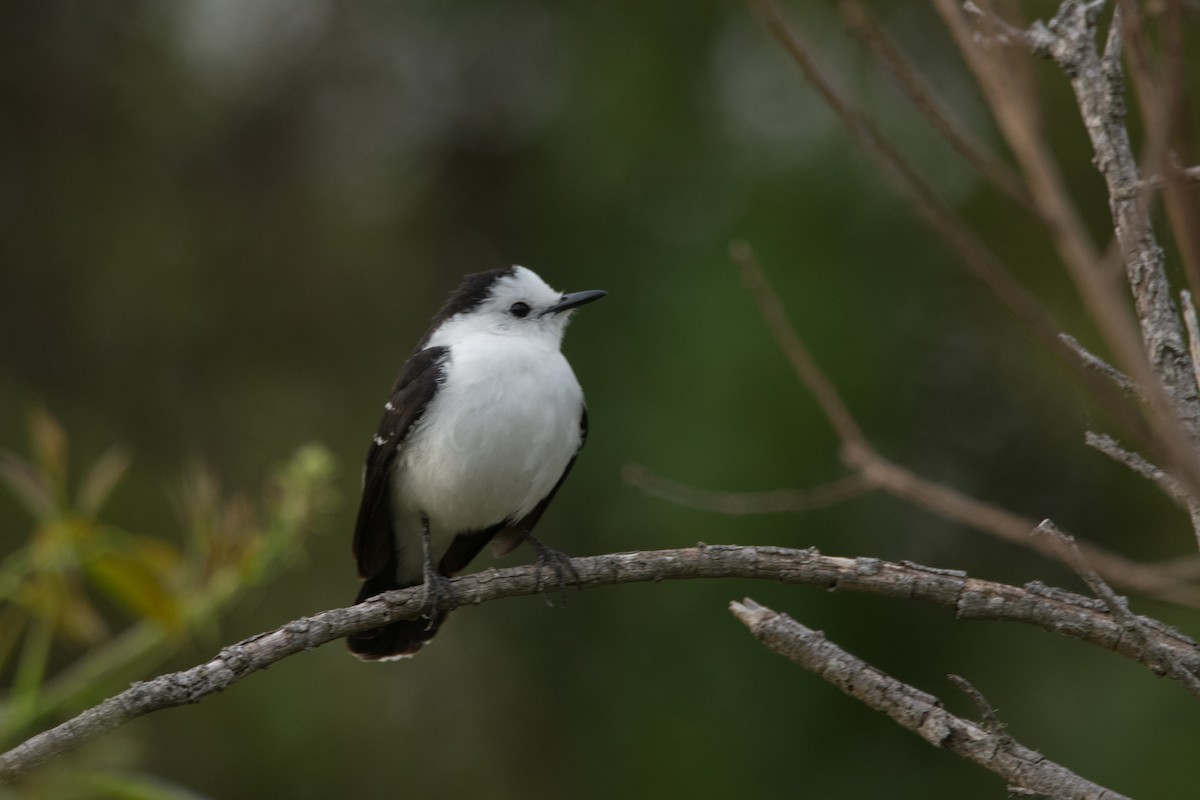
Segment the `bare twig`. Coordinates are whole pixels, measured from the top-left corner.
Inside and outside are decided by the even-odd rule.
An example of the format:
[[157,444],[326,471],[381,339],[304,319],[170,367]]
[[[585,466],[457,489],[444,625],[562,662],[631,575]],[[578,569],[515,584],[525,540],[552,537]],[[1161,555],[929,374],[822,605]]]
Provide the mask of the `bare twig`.
[[[1052,156],[1022,110],[1029,97],[1003,81],[1004,72],[983,46],[963,49],[997,112],[997,117],[1026,174],[1036,199],[1054,230],[1062,257],[1091,313],[1120,362],[1148,392],[1160,441],[1194,484],[1200,484],[1195,452],[1184,444],[1200,442],[1200,397],[1165,272],[1163,255],[1141,196],[1128,197],[1124,190],[1140,180],[1125,124],[1119,26],[1111,26],[1103,57],[1096,49],[1098,6],[1078,0],[1065,0],[1048,25],[1036,24],[1022,35],[1013,35],[1011,25],[1004,30],[1035,54],[1054,60],[1068,77],[1094,150],[1094,160],[1108,188],[1113,222],[1125,263],[1129,287],[1133,293],[1144,351],[1137,341],[1122,300],[1097,267],[1100,262],[1060,178]],[[960,15],[946,10],[951,0],[936,0],[952,30],[963,25]],[[1175,432],[1179,419],[1189,435],[1184,443]],[[998,17],[987,15],[986,19],[996,25]]]
[[[1197,223],[1195,205],[1186,184],[1196,179],[1176,162],[1176,156],[1185,156],[1189,138],[1184,97],[1182,32],[1188,26],[1180,17],[1181,3],[1168,3],[1159,38],[1164,53],[1157,70],[1151,63],[1150,37],[1145,28],[1142,8],[1129,0],[1119,0],[1109,36],[1124,42],[1131,76],[1140,101],[1138,105],[1146,132],[1143,162],[1160,171],[1154,178],[1141,181],[1141,189],[1161,188],[1185,273],[1192,287],[1200,290],[1200,227]],[[1148,195],[1131,196],[1148,208]]]
[[1200,678],[1190,671],[1168,650],[1159,651],[1148,631],[1153,622],[1132,613],[1125,598],[1119,597],[1086,561],[1072,538],[1061,531],[1047,518],[1035,528],[1035,532],[1051,537],[1062,543],[1069,557],[1068,562],[1094,593],[1103,600],[1112,615],[1159,663],[1150,667],[1177,680],[1195,697],[1200,698]]
[[[1031,548],[1048,557],[1062,559],[1062,550],[1047,540],[1028,536],[1037,521],[971,498],[953,489],[925,479],[887,459],[875,451],[834,386],[817,364],[788,320],[783,307],[748,245],[739,242],[732,250],[733,257],[758,305],[770,332],[790,362],[797,377],[814,396],[841,441],[841,456],[844,463],[861,474],[870,485],[921,506],[945,518],[954,520],[1017,545]],[[1153,566],[1140,564],[1094,546],[1082,545],[1089,561],[1110,581],[1127,589],[1192,607],[1200,606],[1200,588],[1164,573]]]
[[988,287],[1008,311],[1018,318],[1030,332],[1053,352],[1061,353],[1056,336],[1062,328],[1039,300],[1023,286],[973,231],[959,220],[868,119],[843,97],[821,70],[809,47],[775,0],[747,0],[749,4],[801,69],[808,80],[838,117],[855,140],[883,169],[903,194],[911,200],[919,216],[958,254],[968,271]]
[[[1043,304],[1018,281],[1007,267],[968,226],[957,218],[869,120],[842,95],[821,69],[810,48],[775,0],[746,0],[769,30],[798,65],[807,79],[838,117],[854,139],[913,204],[918,215],[959,257],[966,270],[990,290],[1005,309],[1021,322],[1024,328],[1065,364],[1098,401],[1120,419],[1128,421],[1130,414],[1123,400],[1111,385],[1098,379],[1081,364],[1058,337],[1063,328]],[[1142,435],[1141,425],[1133,421],[1129,428],[1138,436]],[[965,35],[970,38],[965,26],[960,26]],[[733,258],[740,259],[736,249]]]
[[1007,726],[1000,719],[995,709],[982,693],[964,678],[954,674],[947,675],[949,680],[970,697],[980,711],[982,727],[992,733],[1001,735]]
[[[581,588],[630,583],[703,578],[751,578],[923,601],[953,609],[959,619],[1016,621],[1093,644],[1148,666],[1158,663],[1160,650],[1171,651],[1186,669],[1200,674],[1200,647],[1189,638],[1163,625],[1146,629],[1154,645],[1153,655],[1143,644],[1123,635],[1125,630],[1098,601],[1035,583],[1022,588],[967,577],[965,573],[873,559],[821,556],[817,551],[768,547],[700,546],[686,549],[613,554],[573,559],[572,564]],[[133,719],[166,708],[199,701],[287,657],[351,634],[402,618],[414,618],[423,611],[424,593],[419,587],[385,593],[356,606],[319,612],[227,647],[206,663],[138,684],[54,728],[37,735],[0,756],[0,782],[9,781],[47,759],[73,749]],[[539,580],[536,566],[484,571],[454,580],[455,593],[446,595],[440,607],[447,609],[539,592]]]
[[[1126,189],[1139,181],[1139,173],[1126,130],[1118,26],[1111,26],[1103,58],[1096,48],[1097,22],[1102,3],[1063,0],[1053,20],[1021,31],[993,14],[974,9],[989,37],[974,37],[953,0],[934,0],[978,80],[1025,175],[1034,198],[1081,298],[1119,363],[1144,390],[1155,442],[1182,480],[1200,493],[1200,459],[1195,448],[1200,442],[1200,396],[1163,265],[1163,251],[1158,245],[1142,196],[1129,196]],[[1037,122],[1030,86],[1011,79],[1020,72],[1002,44],[1020,43],[1033,54],[1054,60],[1069,80],[1095,153],[1093,160],[1107,184],[1114,227],[1136,309],[1136,325],[1089,237]]]
[[[1142,179],[1123,193],[1120,199],[1136,196],[1146,190],[1156,190],[1161,189],[1167,184],[1167,178],[1160,174],[1156,174]],[[1180,179],[1187,183],[1200,183],[1200,166],[1191,166],[1189,167],[1177,168],[1177,173]]]
[[1078,355],[1082,364],[1109,379],[1125,393],[1140,398],[1144,398],[1144,393],[1138,385],[1122,372],[1089,351],[1073,337],[1065,333],[1059,335],[1060,340],[1069,348]]
[[[1061,561],[1064,557],[1061,549],[1049,541],[1028,536],[1038,521],[995,505],[979,501],[951,488],[926,479],[873,453],[871,458],[862,460],[858,465],[870,481],[883,490],[914,503],[943,517],[963,524],[1014,544],[1030,547],[1042,555]],[[1079,544],[1090,562],[1109,580],[1129,590],[1188,607],[1197,607],[1200,593],[1194,584],[1184,581],[1154,565],[1139,563],[1094,545]]]
[[972,136],[934,94],[911,62],[870,11],[858,0],[839,0],[839,6],[850,30],[864,42],[894,76],[904,93],[938,133],[972,166],[984,177],[1024,208],[1033,210],[1032,201],[1024,184],[1008,164],[1003,161]]
[[735,516],[751,514],[796,512],[825,507],[852,499],[872,490],[873,486],[857,473],[814,487],[751,492],[730,492],[706,490],[680,483],[660,476],[641,465],[629,464],[621,471],[625,481],[650,495],[681,506]]
[[743,281],[752,294],[770,331],[799,378],[813,395],[831,425],[842,441],[843,447],[847,449],[869,448],[866,438],[849,410],[832,384],[820,369],[805,346],[788,321],[785,309],[760,268],[751,248],[745,242],[735,242],[730,248],[731,256],[740,269]]
[[1122,447],[1109,435],[1086,431],[1085,436],[1085,443],[1131,469],[1138,474],[1157,484],[1172,498],[1184,503],[1188,502],[1188,496],[1179,483],[1167,473],[1138,454]]
[[945,710],[937,698],[899,681],[827,640],[824,635],[785,616],[747,599],[731,603],[731,611],[764,645],[824,679],[848,695],[889,716],[900,725],[918,735],[934,746],[951,751],[999,775],[1015,786],[1057,798],[1076,798],[1080,800],[1120,800],[1123,796],[1087,780],[1015,741],[1008,734],[992,730],[956,716]]
[[1139,454],[1126,449],[1110,436],[1089,431],[1085,435],[1085,443],[1131,469],[1136,473],[1152,481],[1189,513],[1195,533],[1200,538],[1200,503],[1188,489],[1171,475],[1147,460]]

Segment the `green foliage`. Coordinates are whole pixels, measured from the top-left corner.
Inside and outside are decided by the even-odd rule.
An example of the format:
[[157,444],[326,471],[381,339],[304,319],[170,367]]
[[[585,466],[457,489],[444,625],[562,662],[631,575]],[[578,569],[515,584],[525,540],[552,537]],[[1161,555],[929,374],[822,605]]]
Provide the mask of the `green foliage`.
[[[33,525],[25,543],[0,563],[0,673],[12,676],[11,684],[0,702],[0,746],[8,748],[34,732],[140,676],[198,633],[214,634],[224,611],[244,593],[267,582],[297,562],[320,515],[332,506],[333,456],[319,444],[304,445],[267,480],[260,500],[225,495],[214,477],[199,466],[189,468],[174,495],[183,535],[177,540],[130,531],[101,517],[103,509],[130,466],[130,457],[118,447],[109,448],[72,482],[67,435],[50,414],[40,410],[30,413],[31,452],[28,458],[0,451],[0,478],[28,512]],[[91,777],[93,791],[104,797],[178,797],[184,795],[161,792],[132,775]]]

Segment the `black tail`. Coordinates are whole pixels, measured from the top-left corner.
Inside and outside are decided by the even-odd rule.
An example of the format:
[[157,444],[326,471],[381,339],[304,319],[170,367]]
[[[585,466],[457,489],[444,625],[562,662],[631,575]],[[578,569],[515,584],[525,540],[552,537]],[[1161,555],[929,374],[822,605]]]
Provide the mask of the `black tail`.
[[[347,636],[348,649],[357,657],[365,661],[391,660],[415,655],[422,647],[432,639],[446,618],[447,612],[439,612],[432,621],[425,617],[409,620],[402,620]],[[401,584],[386,574],[365,580],[356,600],[356,604],[383,592],[418,584]]]

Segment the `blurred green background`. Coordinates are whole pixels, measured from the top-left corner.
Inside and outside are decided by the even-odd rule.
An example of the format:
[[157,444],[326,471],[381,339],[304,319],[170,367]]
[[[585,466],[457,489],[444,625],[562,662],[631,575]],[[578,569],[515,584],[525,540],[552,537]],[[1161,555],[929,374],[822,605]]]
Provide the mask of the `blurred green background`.
[[[737,3],[205,1],[6,1],[0,16],[0,447],[25,454],[29,410],[43,407],[60,420],[81,463],[122,442],[133,463],[104,513],[110,523],[177,542],[180,525],[169,497],[189,461],[203,461],[230,491],[251,494],[302,443],[323,442],[336,456],[336,498],[298,566],[241,598],[216,629],[194,635],[160,669],[190,667],[236,639],[353,599],[358,586],[349,549],[360,465],[388,387],[431,315],[464,273],[521,262],[562,290],[606,288],[609,298],[579,314],[564,346],[589,397],[592,438],[540,528],[543,540],[574,555],[719,543],[815,546],[828,554],[907,559],[1019,584],[1035,578],[1078,589],[1075,579],[1035,556],[878,495],[807,514],[725,518],[652,500],[620,479],[628,462],[703,488],[742,490],[813,485],[842,475],[833,435],[773,344],[726,253],[733,238],[753,244],[798,329],[882,451],[925,475],[1143,559],[1194,550],[1186,519],[1148,487],[1082,445],[1084,430],[1108,421],[955,260],[850,141],[746,7]],[[455,612],[433,647],[404,664],[362,665],[336,644],[290,659],[199,705],[145,717],[46,771],[112,768],[151,773],[205,797],[929,797],[1003,797],[1001,780],[930,746],[757,645],[725,607],[745,595],[789,614],[967,716],[975,710],[944,676],[963,674],[993,701],[1016,738],[1093,780],[1138,797],[1183,797],[1193,791],[1196,707],[1178,686],[1095,648],[1013,625],[956,622],[946,610],[806,588],[726,581],[633,586],[572,594],[565,609],[528,597]],[[1038,224],[986,187],[935,137],[825,4],[791,4],[831,76],[885,129],[937,189],[1086,343],[1095,340]],[[882,4],[882,18],[958,116],[999,149],[984,106],[937,18],[924,6]],[[1107,229],[1106,203],[1064,81],[1039,64],[1054,145],[1097,233]],[[0,546],[10,553],[33,525],[14,497],[0,493]],[[1141,601],[1135,606],[1196,632],[1195,616]],[[79,654],[65,643],[53,651],[56,666]]]

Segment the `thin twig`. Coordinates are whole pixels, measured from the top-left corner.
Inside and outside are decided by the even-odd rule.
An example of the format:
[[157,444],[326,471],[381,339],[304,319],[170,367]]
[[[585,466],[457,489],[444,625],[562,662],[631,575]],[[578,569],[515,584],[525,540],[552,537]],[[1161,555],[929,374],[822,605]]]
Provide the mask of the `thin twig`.
[[1089,587],[1105,604],[1113,616],[1159,663],[1151,668],[1169,675],[1181,683],[1194,696],[1200,699],[1200,678],[1190,671],[1168,649],[1159,652],[1148,630],[1150,621],[1132,613],[1125,598],[1119,597],[1087,562],[1072,538],[1058,529],[1051,520],[1045,519],[1035,528],[1035,532],[1051,537],[1062,544],[1069,557],[1068,562]]
[[[831,381],[819,367],[788,320],[783,307],[748,245],[739,242],[731,250],[745,282],[752,292],[771,334],[790,362],[798,379],[814,396],[830,424],[841,440],[841,458],[846,465],[860,473],[869,484],[947,518],[1056,559],[1062,558],[1061,550],[1048,541],[1027,535],[1037,521],[970,497],[953,489],[928,480],[886,459],[875,450]],[[1200,588],[1162,573],[1153,566],[1141,564],[1094,546],[1085,546],[1088,559],[1108,580],[1129,590],[1192,607],[1200,606]]]
[[1094,354],[1089,351],[1073,337],[1064,333],[1059,335],[1059,339],[1069,348],[1078,355],[1083,365],[1109,379],[1126,394],[1140,398],[1144,398],[1144,393],[1140,387],[1125,374]]
[[[1160,190],[1167,184],[1167,178],[1160,174],[1155,174],[1140,180],[1124,192],[1119,199],[1136,196],[1146,190]],[[1176,168],[1178,177],[1189,184],[1200,183],[1200,165],[1187,167]]]
[[621,472],[626,482],[650,495],[684,507],[736,516],[742,515],[797,512],[826,507],[858,497],[875,488],[857,473],[817,486],[800,489],[782,489],[770,491],[733,492],[705,490],[674,481],[658,475],[642,465],[627,464]]
[[744,242],[734,242],[730,248],[730,254],[741,273],[743,281],[753,296],[768,328],[799,378],[813,395],[829,422],[842,441],[844,448],[870,448],[857,422],[833,385],[820,369],[788,320],[786,312],[778,296],[768,282],[750,246]]
[[1136,473],[1158,485],[1165,493],[1185,507],[1192,501],[1182,485],[1169,474],[1137,453],[1123,448],[1117,441],[1107,434],[1099,434],[1088,430],[1084,435],[1086,444],[1129,468]]
[[1194,534],[1200,543],[1200,501],[1187,487],[1172,476],[1140,455],[1123,447],[1110,436],[1087,431],[1085,435],[1085,443],[1154,483],[1188,512]]
[[1200,169],[1193,174],[1176,162],[1175,157],[1188,144],[1184,97],[1182,33],[1187,23],[1180,17],[1181,3],[1167,3],[1168,18],[1163,20],[1158,38],[1165,53],[1157,70],[1151,65],[1150,36],[1144,28],[1142,8],[1128,0],[1119,0],[1110,31],[1110,38],[1126,44],[1127,62],[1139,100],[1138,104],[1146,133],[1143,162],[1161,173],[1138,183],[1141,193],[1122,199],[1137,200],[1145,208],[1149,207],[1147,192],[1151,189],[1161,189],[1185,274],[1193,289],[1200,290],[1200,231],[1196,219],[1196,209],[1187,184],[1200,178]]
[[[905,468],[888,461],[872,451],[870,457],[849,465],[862,469],[865,477],[880,489],[920,506],[946,519],[953,520],[1011,543],[1030,548],[1044,556],[1060,561],[1064,558],[1062,551],[1050,541],[1029,536],[1028,532],[1036,526],[1036,520],[995,505],[978,500],[947,486],[926,479]],[[1200,588],[1154,565],[1137,562],[1092,544],[1083,543],[1078,546],[1085,552],[1089,562],[1110,581],[1128,590],[1184,606],[1195,608],[1200,600]]]
[[[798,65],[808,81],[839,118],[850,135],[893,181],[902,194],[911,201],[917,214],[959,257],[966,270],[990,290],[1005,309],[1021,322],[1025,330],[1065,364],[1095,398],[1118,418],[1128,422],[1131,415],[1123,399],[1111,385],[1096,378],[1057,337],[1063,328],[1040,300],[1029,291],[983,241],[953,213],[870,121],[843,96],[821,69],[809,46],[775,0],[746,0],[769,31]],[[1140,437],[1143,425],[1131,420],[1128,427]]]
[[747,599],[730,605],[731,611],[764,645],[824,679],[849,696],[888,716],[932,745],[957,754],[999,775],[1013,785],[1057,798],[1084,800],[1119,800],[1124,796],[1087,780],[1036,752],[1019,744],[1006,733],[994,731],[949,713],[937,698],[901,682],[837,646],[823,635],[783,615]]
[[[620,584],[707,578],[750,578],[929,602],[954,610],[958,619],[1019,621],[1053,633],[1087,642],[1148,666],[1159,662],[1145,646],[1130,639],[1099,601],[1033,583],[1022,588],[968,577],[965,573],[873,559],[823,556],[816,551],[770,547],[702,546],[686,549],[608,554],[571,560],[581,589]],[[131,720],[162,709],[199,701],[289,656],[324,645],[349,634],[400,619],[414,618],[424,612],[424,590],[417,587],[389,592],[352,607],[329,610],[298,619],[225,648],[205,664],[143,682],[0,755],[0,783],[11,780],[48,759],[71,750]],[[454,592],[445,595],[440,606],[443,610],[540,592],[536,565],[486,571],[455,579]],[[1200,674],[1200,645],[1164,625],[1147,628],[1156,653],[1164,649],[1174,653],[1184,668]]]
[[1187,487],[1165,471],[1147,460],[1139,454],[1126,449],[1109,436],[1088,431],[1085,435],[1085,443],[1126,466],[1138,474],[1153,482],[1184,509],[1188,514],[1194,534],[1200,544],[1200,501]]
[[995,709],[982,693],[964,678],[955,674],[949,674],[947,678],[970,697],[980,711],[982,727],[994,734],[1002,734],[1006,726],[1000,719]]
[[883,169],[905,196],[911,200],[918,215],[958,254],[968,271],[988,287],[1008,311],[1021,320],[1027,330],[1046,344],[1049,350],[1058,353],[1057,333],[1063,329],[1039,300],[1015,278],[1013,274],[973,231],[954,215],[935,193],[868,119],[843,97],[821,70],[809,47],[775,0],[746,0],[771,33],[798,65],[808,80],[838,117],[854,139]]
[[[1036,23],[1024,31],[1014,28],[992,12],[977,12],[988,36],[975,37],[953,0],[934,0],[937,7],[976,76],[1021,167],[1062,260],[1092,318],[1118,362],[1145,391],[1150,411],[1146,419],[1155,432],[1155,440],[1183,479],[1200,491],[1200,458],[1193,446],[1200,441],[1200,398],[1164,268],[1163,256],[1141,198],[1118,200],[1124,189],[1138,182],[1139,174],[1126,131],[1119,39],[1113,26],[1103,59],[1096,49],[1096,28],[1100,5],[1073,0],[1065,0],[1049,24]],[[1018,42],[1035,55],[1052,59],[1069,79],[1094,151],[1094,162],[1107,183],[1113,222],[1126,267],[1127,283],[1135,298],[1136,322],[1104,265],[1067,190],[1053,154],[1039,128],[1030,87],[1013,81],[1023,64],[1014,61],[1000,44]]]
[[1032,201],[1024,184],[1012,168],[973,137],[935,95],[912,63],[871,12],[858,0],[839,0],[839,7],[849,28],[880,60],[888,69],[913,105],[946,141],[957,152],[986,179],[1024,208],[1033,211]]

